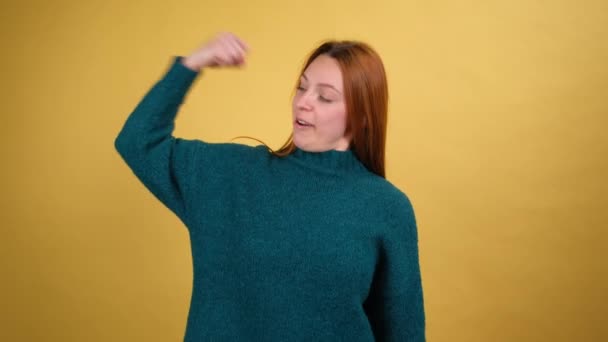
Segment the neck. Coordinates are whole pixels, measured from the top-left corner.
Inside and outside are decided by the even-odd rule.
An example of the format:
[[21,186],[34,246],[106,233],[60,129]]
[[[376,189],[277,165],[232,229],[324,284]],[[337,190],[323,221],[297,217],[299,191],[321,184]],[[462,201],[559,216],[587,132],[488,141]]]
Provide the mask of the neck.
[[328,173],[343,174],[366,171],[365,167],[358,159],[353,151],[349,149],[344,151],[337,150],[315,151],[307,151],[297,147],[289,157],[290,159],[314,170]]

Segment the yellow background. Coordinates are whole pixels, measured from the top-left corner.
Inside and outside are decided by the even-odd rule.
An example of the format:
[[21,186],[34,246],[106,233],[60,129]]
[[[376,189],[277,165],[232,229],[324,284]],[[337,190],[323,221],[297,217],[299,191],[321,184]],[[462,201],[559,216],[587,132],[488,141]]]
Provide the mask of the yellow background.
[[219,30],[233,31],[253,47],[245,70],[210,71],[196,81],[177,119],[176,136],[221,142],[242,134],[257,137],[278,149],[290,132],[290,93],[305,55],[324,38],[348,38],[368,41],[383,57],[389,78],[390,104],[387,161],[388,178],[410,196],[417,214],[429,341],[608,341],[607,311],[608,141],[608,3],[604,1],[396,1],[214,1],[30,1],[11,2],[2,6],[2,135],[0,268],[0,341],[177,341],[183,338],[191,290],[192,272],[188,235],[181,222],[139,183],[114,149],[114,140],[128,115],[152,84],[165,72],[174,55],[186,55]]

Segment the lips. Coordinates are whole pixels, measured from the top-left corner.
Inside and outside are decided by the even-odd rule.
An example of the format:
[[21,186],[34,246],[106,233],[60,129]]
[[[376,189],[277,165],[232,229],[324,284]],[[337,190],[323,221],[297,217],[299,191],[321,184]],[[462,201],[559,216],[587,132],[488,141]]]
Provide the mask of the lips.
[[307,121],[299,118],[295,118],[297,119],[293,122],[299,126],[304,127],[311,127],[315,125],[313,125]]

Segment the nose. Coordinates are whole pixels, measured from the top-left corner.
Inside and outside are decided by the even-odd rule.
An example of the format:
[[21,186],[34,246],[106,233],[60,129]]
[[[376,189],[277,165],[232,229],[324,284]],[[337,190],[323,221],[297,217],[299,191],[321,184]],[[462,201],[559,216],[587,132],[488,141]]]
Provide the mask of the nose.
[[301,110],[310,110],[311,108],[310,100],[310,96],[308,91],[303,91],[296,95],[296,100],[295,98],[296,103],[296,107]]

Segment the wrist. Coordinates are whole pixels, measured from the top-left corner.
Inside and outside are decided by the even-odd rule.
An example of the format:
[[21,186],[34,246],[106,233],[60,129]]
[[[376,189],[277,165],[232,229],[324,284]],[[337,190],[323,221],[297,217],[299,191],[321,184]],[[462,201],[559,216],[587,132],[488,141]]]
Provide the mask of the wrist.
[[184,57],[186,58],[182,58],[181,63],[188,68],[196,72],[198,72],[201,70],[202,66],[199,65],[191,60],[189,57]]

